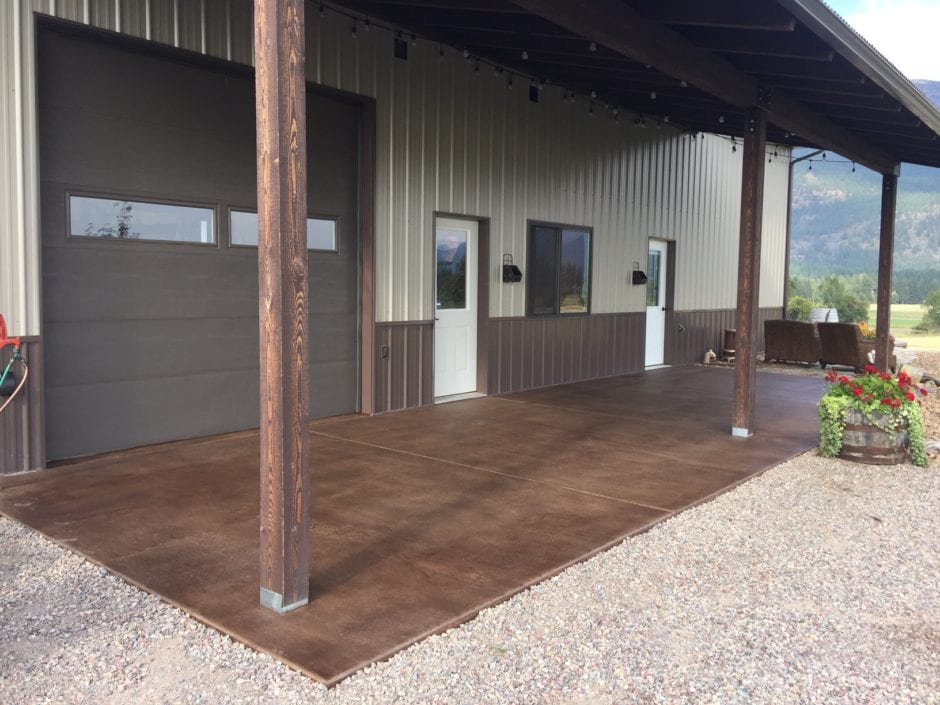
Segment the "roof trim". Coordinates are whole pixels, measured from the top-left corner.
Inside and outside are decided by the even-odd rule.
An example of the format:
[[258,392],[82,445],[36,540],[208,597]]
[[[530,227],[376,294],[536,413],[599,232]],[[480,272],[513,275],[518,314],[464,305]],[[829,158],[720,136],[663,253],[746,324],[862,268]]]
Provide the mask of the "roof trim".
[[940,136],[940,112],[906,76],[856,31],[840,16],[820,0],[776,0],[819,37],[835,48],[837,52],[876,84],[910,111],[936,134]]

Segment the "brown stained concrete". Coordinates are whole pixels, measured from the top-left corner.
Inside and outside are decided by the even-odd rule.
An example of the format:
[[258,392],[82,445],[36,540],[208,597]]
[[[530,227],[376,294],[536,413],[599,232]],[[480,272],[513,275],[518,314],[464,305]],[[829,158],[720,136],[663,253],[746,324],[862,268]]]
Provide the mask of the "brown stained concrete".
[[820,379],[759,374],[757,436],[747,440],[730,438],[731,372],[685,367],[423,408],[375,417],[341,417],[311,424],[312,550],[311,603],[282,617],[258,606],[258,433],[246,432],[106,454],[37,473],[1,481],[0,513],[29,525],[240,640],[272,654],[329,684],[426,636],[456,625],[507,596],[817,444],[815,403],[823,391]]

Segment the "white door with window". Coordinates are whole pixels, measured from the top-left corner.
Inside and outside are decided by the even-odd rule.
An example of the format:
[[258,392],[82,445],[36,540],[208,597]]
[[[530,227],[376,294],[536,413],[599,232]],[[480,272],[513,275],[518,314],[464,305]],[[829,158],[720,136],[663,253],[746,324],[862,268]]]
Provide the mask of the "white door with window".
[[646,338],[645,365],[649,367],[664,364],[664,359],[667,264],[667,245],[666,241],[651,240],[649,244],[647,269],[646,316]]
[[477,295],[478,221],[449,218],[437,218],[435,224],[436,291],[434,344],[435,350],[435,398],[477,391],[477,337],[478,299]]

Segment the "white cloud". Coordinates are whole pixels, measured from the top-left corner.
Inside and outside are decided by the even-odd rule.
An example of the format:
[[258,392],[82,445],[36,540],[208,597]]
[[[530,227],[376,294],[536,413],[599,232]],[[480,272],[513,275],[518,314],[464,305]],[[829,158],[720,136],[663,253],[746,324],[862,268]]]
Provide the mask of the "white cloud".
[[[940,27],[940,0],[871,0],[844,13],[844,17],[853,28],[863,36],[893,63],[909,78],[917,79],[940,80],[940,51],[937,47]],[[832,2],[838,8],[839,3]]]

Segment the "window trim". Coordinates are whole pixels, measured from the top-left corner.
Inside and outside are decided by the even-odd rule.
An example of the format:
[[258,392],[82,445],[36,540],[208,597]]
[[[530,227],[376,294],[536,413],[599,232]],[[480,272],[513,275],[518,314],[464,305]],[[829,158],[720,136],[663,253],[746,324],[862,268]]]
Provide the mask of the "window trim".
[[[340,255],[341,251],[342,216],[319,211],[307,212],[306,220],[329,220],[335,222],[336,240],[336,245],[334,249],[306,248],[307,252],[330,255]],[[228,233],[228,247],[235,249],[258,249],[258,244],[234,243],[232,236],[232,213],[237,212],[258,215],[258,209],[254,207],[237,205],[229,205],[227,209],[226,225]]]
[[[526,220],[526,262],[525,317],[530,318],[566,318],[585,317],[592,315],[593,297],[593,267],[594,230],[593,226],[587,226],[530,219]],[[532,313],[531,306],[530,286],[532,267],[532,252],[531,241],[533,230],[537,227],[550,228],[556,230],[556,268],[555,275],[556,299],[560,292],[561,258],[561,235],[563,230],[577,230],[587,233],[589,237],[588,258],[588,276],[587,280],[588,298],[586,311],[580,312],[560,312],[560,300],[555,301],[555,310],[550,313]]]
[[[104,243],[130,242],[154,245],[195,247],[204,248],[219,248],[221,239],[219,212],[218,204],[188,200],[180,198],[171,198],[133,195],[128,193],[120,194],[72,189],[65,189],[65,221],[66,239],[89,242]],[[115,201],[128,201],[138,203],[173,206],[208,210],[212,212],[213,238],[211,242],[178,241],[154,238],[122,238],[82,235],[76,235],[71,232],[71,201],[73,197]]]

